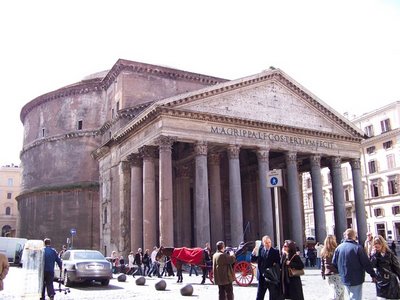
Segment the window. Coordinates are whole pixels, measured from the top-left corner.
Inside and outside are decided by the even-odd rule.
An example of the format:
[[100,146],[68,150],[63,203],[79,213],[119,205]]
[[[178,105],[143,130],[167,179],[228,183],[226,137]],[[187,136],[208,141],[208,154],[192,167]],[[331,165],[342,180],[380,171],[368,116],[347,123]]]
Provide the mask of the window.
[[347,180],[349,179],[348,172],[348,168],[345,166],[341,168],[342,178],[342,180]]
[[371,188],[371,196],[374,197],[378,197],[379,195],[379,186],[378,181],[372,181],[370,186]]
[[367,150],[366,148],[367,154],[371,154],[375,153],[376,147],[374,146],[370,146],[372,147],[368,147]]
[[8,187],[13,186],[13,178],[8,178],[7,181],[7,186],[10,186]]
[[116,108],[117,112],[120,110],[119,101],[116,103]]
[[375,136],[374,135],[373,126],[371,125],[367,126],[364,128],[364,130],[365,134],[369,137]]
[[400,206],[396,205],[398,206],[394,206],[393,205],[392,210],[393,215],[399,215],[400,213]]
[[5,214],[7,215],[11,215],[11,208],[10,207],[6,207]]
[[396,176],[391,176],[389,177],[388,178],[388,188],[389,194],[396,194],[398,192],[397,189],[397,185]]
[[390,119],[386,119],[382,121],[381,122],[381,127],[382,133],[387,132],[391,130],[390,121]]
[[42,137],[46,136],[45,135],[45,128],[42,128]]
[[344,191],[344,195],[345,201],[350,201],[350,194],[349,189],[345,189]]
[[387,160],[387,169],[392,169],[396,167],[395,158],[394,154],[390,154],[386,156]]
[[111,110],[112,116],[111,116],[113,120],[114,116],[114,109]]
[[80,130],[84,129],[83,128],[83,121],[81,120],[79,120],[77,125],[77,129]]
[[377,171],[376,168],[376,161],[374,160],[372,160],[368,162],[368,167],[370,175],[371,173],[375,173]]
[[331,175],[329,171],[327,174],[327,184],[331,184],[332,183],[331,179]]
[[392,147],[392,141],[391,140],[383,143],[383,147],[385,150],[393,148]]
[[311,208],[312,210],[313,206],[313,199],[312,194],[307,194],[307,202],[308,208]]
[[374,212],[375,217],[383,217],[384,215],[384,209],[382,208],[376,208],[375,207]]
[[306,181],[306,188],[309,189],[310,189],[312,185],[311,180],[311,178],[307,178]]
[[13,193],[9,192],[7,194],[7,199],[12,199],[12,194]]

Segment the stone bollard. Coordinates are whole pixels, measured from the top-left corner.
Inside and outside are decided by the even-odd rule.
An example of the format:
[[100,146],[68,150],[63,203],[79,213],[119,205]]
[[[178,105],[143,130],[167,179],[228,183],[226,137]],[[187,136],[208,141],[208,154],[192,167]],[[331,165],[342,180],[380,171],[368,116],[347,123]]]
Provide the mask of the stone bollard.
[[127,278],[125,274],[120,274],[117,278],[118,282],[125,282]]
[[140,277],[135,280],[136,285],[144,285],[146,281],[145,277],[142,276]]
[[186,285],[180,289],[180,292],[182,296],[192,296],[193,294],[193,290],[194,292],[193,286],[190,284],[188,284]]
[[160,291],[165,290],[167,285],[165,281],[166,280],[162,280],[158,281],[155,285],[155,289]]

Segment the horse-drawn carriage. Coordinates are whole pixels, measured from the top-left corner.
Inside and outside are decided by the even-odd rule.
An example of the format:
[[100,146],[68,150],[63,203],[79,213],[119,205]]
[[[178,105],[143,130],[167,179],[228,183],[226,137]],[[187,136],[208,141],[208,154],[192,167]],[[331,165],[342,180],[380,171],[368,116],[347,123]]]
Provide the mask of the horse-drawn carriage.
[[[203,271],[203,282],[206,275],[208,272],[208,277],[211,282],[214,283],[214,279],[211,264],[205,260],[204,250],[201,248],[188,248],[184,247],[180,248],[168,248],[160,247],[160,248],[157,254],[157,260],[161,259],[164,256],[168,256],[171,260],[177,269],[178,282],[182,282],[182,268],[183,264],[189,264],[199,266]],[[242,243],[237,247],[227,247],[225,251],[233,251],[236,257],[236,261],[233,266],[235,274],[235,281],[240,286],[248,286],[252,283],[254,276],[254,270],[255,268],[251,262],[251,253],[255,245],[255,241]]]

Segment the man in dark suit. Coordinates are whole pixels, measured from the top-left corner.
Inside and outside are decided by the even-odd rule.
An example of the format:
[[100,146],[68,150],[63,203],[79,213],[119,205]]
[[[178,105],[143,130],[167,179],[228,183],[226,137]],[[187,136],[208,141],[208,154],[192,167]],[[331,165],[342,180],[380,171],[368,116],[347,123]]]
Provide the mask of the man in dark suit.
[[[258,285],[257,296],[256,300],[263,300],[267,289],[269,290],[269,300],[277,300],[282,298],[279,286],[279,282],[274,280],[266,280],[266,275],[268,275],[268,270],[266,269],[271,269],[275,265],[279,271],[280,255],[278,250],[272,247],[272,242],[270,237],[266,235],[262,239],[262,244],[259,248],[255,247],[252,253],[251,260],[258,263],[257,277],[258,281]],[[278,273],[276,277],[279,278],[279,274]]]

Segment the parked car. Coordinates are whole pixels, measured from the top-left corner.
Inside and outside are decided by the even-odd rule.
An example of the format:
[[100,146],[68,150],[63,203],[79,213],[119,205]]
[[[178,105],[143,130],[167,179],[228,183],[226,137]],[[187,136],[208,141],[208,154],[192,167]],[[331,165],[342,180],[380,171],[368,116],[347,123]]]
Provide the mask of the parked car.
[[93,250],[67,250],[62,256],[62,270],[61,272],[56,263],[55,270],[55,280],[63,280],[65,286],[70,287],[74,282],[96,281],[101,282],[102,286],[107,286],[112,276],[112,268],[111,264],[99,251]]

